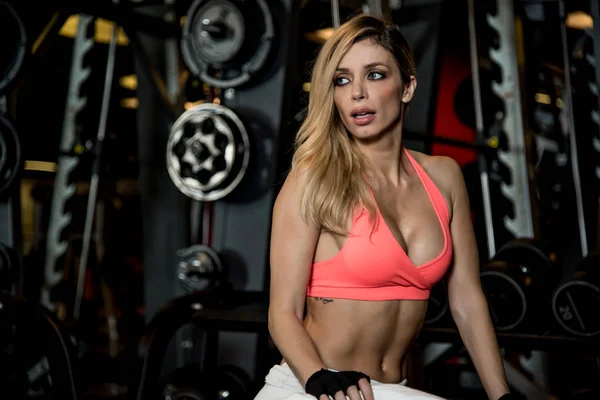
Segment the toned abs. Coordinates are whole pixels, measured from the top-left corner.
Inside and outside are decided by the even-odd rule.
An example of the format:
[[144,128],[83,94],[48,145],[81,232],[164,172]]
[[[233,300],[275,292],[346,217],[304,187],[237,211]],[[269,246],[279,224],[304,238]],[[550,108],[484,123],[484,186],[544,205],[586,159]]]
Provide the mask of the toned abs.
[[307,314],[304,325],[325,365],[336,370],[360,370],[375,380],[387,383],[397,383],[406,378],[406,360],[412,344],[422,325],[427,306],[427,301],[381,301],[377,302],[336,299],[307,298]]

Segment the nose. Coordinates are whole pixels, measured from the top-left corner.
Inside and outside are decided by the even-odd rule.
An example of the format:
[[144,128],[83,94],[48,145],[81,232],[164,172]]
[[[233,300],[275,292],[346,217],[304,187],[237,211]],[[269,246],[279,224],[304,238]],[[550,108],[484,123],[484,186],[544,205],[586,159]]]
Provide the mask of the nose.
[[356,80],[353,82],[352,93],[352,97],[355,101],[363,99],[366,97],[366,92],[363,84],[361,80]]

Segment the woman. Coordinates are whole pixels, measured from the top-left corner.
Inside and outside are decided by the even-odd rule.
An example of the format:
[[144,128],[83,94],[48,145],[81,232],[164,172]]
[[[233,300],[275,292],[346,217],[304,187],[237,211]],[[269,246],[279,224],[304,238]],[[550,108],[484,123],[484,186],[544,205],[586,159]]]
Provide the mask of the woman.
[[415,66],[409,46],[397,27],[372,17],[359,15],[342,25],[324,45],[314,65],[307,118],[299,130],[291,169],[274,205],[271,244],[271,278],[269,320],[270,334],[285,360],[273,367],[256,400],[304,398],[361,400],[438,398],[406,386],[408,352],[423,323],[431,287],[444,276],[448,276],[449,302],[453,317],[489,397],[494,400],[510,396],[496,339],[479,278],[479,262],[465,184],[460,167],[451,158],[430,156],[403,148],[402,142],[402,117],[416,89]]

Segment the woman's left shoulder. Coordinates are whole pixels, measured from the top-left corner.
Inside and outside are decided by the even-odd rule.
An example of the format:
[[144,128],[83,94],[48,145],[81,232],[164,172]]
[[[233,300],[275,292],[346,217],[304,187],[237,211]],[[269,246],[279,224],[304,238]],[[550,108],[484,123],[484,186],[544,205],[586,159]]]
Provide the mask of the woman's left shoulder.
[[452,188],[456,183],[460,183],[463,179],[462,169],[457,161],[449,156],[437,155],[430,155],[420,152],[412,150],[408,150],[416,161],[420,164],[430,177],[437,185],[442,186],[448,189]]

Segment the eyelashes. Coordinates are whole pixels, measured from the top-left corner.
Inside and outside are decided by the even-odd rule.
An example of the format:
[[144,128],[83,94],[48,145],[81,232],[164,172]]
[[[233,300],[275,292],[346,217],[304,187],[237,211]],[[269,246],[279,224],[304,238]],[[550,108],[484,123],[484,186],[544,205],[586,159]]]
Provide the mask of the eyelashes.
[[[378,80],[383,79],[386,77],[385,73],[378,71],[371,71],[366,77],[370,80]],[[349,82],[349,79],[344,77],[337,77],[333,79],[333,82],[334,86],[342,86]]]

